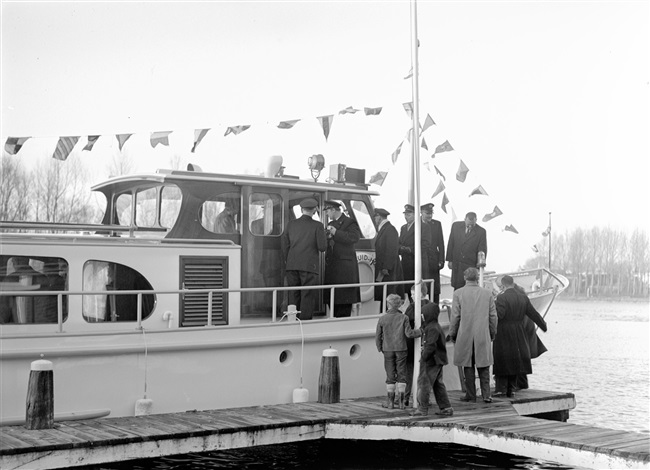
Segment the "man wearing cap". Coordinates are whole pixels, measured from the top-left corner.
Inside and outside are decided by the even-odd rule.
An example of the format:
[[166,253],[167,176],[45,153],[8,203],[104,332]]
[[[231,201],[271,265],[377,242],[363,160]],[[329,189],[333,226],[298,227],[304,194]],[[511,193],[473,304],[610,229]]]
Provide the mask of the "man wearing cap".
[[444,266],[445,254],[444,239],[441,222],[432,218],[434,203],[428,203],[421,206],[422,223],[429,225],[431,237],[430,242],[429,249],[427,253],[428,261],[428,270],[425,274],[423,270],[423,278],[428,279],[434,279],[434,288],[432,298],[433,302],[438,304],[440,295],[440,271]]
[[[286,264],[285,269],[285,286],[310,286],[319,284],[319,252],[324,252],[327,247],[327,239],[322,224],[312,218],[317,208],[318,202],[312,198],[307,198],[300,202],[302,214],[300,218],[290,221],[281,239],[283,258]],[[299,319],[304,320],[312,319],[316,305],[316,300],[318,296],[318,290],[313,289],[309,290],[289,291],[289,304],[294,304],[300,312]]]
[[[414,226],[415,218],[415,210],[414,206],[410,204],[406,204],[403,212],[406,222],[401,228],[399,238],[399,252],[401,256],[401,262],[403,274],[403,280],[415,280],[415,230]],[[428,272],[428,253],[431,237],[429,224],[421,223],[421,271],[423,274]],[[410,293],[413,283],[405,284],[405,292]]]
[[[402,280],[402,273],[401,264],[399,256],[399,237],[396,228],[386,219],[390,212],[381,208],[376,208],[374,214],[374,220],[377,227],[377,234],[374,241],[375,253],[375,276],[376,282],[385,282]],[[401,297],[403,294],[403,286],[391,285],[387,285],[386,295],[397,293]],[[382,302],[384,296],[383,286],[375,286],[374,293],[374,300]]]
[[[324,202],[324,210],[329,220],[327,231],[328,244],[326,256],[325,285],[340,284],[359,284],[359,273],[355,245],[361,237],[361,230],[356,221],[343,214],[340,202],[329,200]],[[335,317],[350,317],[353,303],[357,303],[361,300],[359,287],[335,289],[333,311]],[[332,308],[330,300],[330,289],[326,289],[324,293],[325,302]]]
[[464,221],[453,222],[447,248],[446,260],[452,273],[451,284],[455,289],[465,286],[464,274],[465,270],[470,267],[477,267],[478,261],[478,253],[483,252],[487,257],[487,242],[485,229],[476,224],[477,215],[473,212],[468,212],[465,217]]

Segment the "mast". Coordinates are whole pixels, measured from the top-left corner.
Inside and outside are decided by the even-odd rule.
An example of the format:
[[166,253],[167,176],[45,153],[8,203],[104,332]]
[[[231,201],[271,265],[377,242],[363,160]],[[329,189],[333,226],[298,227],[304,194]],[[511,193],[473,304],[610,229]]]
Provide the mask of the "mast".
[[551,242],[552,238],[551,229],[551,212],[549,212],[549,216],[548,235],[549,239],[548,248],[548,270],[551,271],[551,252],[552,254],[551,247]]

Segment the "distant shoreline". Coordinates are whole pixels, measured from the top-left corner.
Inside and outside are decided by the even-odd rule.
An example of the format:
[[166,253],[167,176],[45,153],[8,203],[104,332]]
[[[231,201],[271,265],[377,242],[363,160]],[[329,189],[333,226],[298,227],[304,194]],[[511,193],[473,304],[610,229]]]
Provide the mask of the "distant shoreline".
[[628,297],[624,296],[618,297],[601,297],[571,296],[567,296],[561,295],[556,299],[567,301],[577,301],[581,302],[590,301],[619,302],[624,301],[624,302],[645,303],[650,303],[650,298],[646,297]]

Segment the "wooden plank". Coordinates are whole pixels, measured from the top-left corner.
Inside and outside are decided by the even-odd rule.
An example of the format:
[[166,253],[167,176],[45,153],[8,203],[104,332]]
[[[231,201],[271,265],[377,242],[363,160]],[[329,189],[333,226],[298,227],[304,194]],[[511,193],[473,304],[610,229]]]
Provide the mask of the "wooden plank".
[[28,447],[31,445],[7,432],[2,431],[0,434],[0,449],[4,450],[5,449],[15,449]]

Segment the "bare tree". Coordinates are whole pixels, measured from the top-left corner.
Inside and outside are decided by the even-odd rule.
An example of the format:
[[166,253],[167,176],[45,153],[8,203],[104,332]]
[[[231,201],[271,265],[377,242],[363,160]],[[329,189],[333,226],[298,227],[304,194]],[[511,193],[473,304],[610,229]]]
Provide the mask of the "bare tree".
[[0,189],[0,220],[10,221],[21,220],[25,220],[29,218],[29,188],[27,174],[19,158],[15,157],[2,157],[0,160],[0,172],[1,176]]

